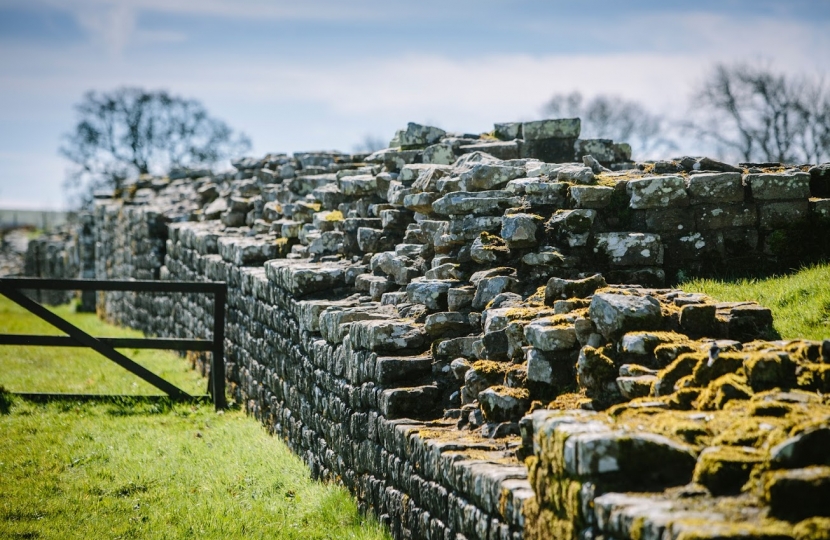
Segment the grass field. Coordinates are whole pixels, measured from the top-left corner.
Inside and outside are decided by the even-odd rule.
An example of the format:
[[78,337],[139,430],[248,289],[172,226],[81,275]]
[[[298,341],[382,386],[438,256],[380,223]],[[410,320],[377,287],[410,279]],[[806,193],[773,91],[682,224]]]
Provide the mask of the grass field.
[[[13,392],[49,392],[151,395],[163,393],[97,353],[85,348],[53,348],[14,346],[0,347],[0,385]],[[206,394],[206,381],[175,353],[165,351],[143,350],[120,350],[127,356],[190,394]],[[60,331],[0,295],[0,333],[63,335]],[[52,309],[59,314],[92,335],[99,337],[143,337],[141,332],[117,327],[103,322],[93,314],[75,313],[73,306],[65,305]]]
[[[185,539],[269,538],[288,539],[378,539],[389,538],[376,522],[361,517],[351,496],[342,487],[311,481],[307,467],[280,441],[268,435],[258,422],[237,409],[218,414],[208,405],[132,402],[128,400],[92,403],[56,402],[42,405],[26,402],[0,390],[0,538],[7,539]],[[116,366],[94,364],[80,349],[51,349],[23,351],[24,347],[0,347],[0,385],[17,390],[63,392],[155,393],[151,387],[133,386],[134,377]],[[186,362],[175,355],[144,352],[135,356],[146,366],[188,389],[204,389],[205,382],[187,369]],[[47,329],[0,297],[0,332],[45,333]],[[56,309],[95,335],[132,336],[136,333],[107,326],[91,316],[73,314],[68,306]]]
[[721,301],[744,301],[753,300],[772,310],[775,330],[785,339],[801,338],[818,340],[830,338],[830,264],[826,263],[805,268],[793,274],[763,279],[712,280],[695,279],[683,283],[679,286],[685,291],[705,293]]

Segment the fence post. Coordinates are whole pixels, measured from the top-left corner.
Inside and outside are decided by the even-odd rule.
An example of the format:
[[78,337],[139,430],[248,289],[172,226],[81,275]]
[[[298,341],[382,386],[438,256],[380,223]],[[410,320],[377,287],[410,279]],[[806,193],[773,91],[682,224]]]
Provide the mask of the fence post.
[[226,408],[225,389],[224,341],[224,327],[225,309],[227,290],[227,285],[223,284],[222,286],[215,289],[214,298],[214,313],[213,346],[211,364],[211,376],[214,406],[217,411]]

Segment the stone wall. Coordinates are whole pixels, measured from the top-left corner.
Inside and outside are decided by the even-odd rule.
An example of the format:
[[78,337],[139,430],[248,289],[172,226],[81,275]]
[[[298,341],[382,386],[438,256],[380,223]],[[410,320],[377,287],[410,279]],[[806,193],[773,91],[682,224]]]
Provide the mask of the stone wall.
[[[93,216],[89,214],[80,214],[72,221],[63,225],[57,230],[42,234],[28,241],[24,258],[23,275],[46,278],[94,278],[96,274],[95,268],[94,231],[95,224]],[[72,300],[77,294],[73,291],[44,290],[42,291],[29,291],[29,295],[40,302],[53,305],[63,304]],[[85,292],[80,295],[79,309],[83,311],[95,311],[95,295],[91,292]]]
[[[222,175],[178,174],[179,178],[143,178],[120,199],[100,200],[95,212],[97,278],[225,280],[229,285],[226,337],[227,373],[233,395],[308,462],[315,476],[341,480],[401,538],[662,538],[787,537],[787,525],[827,514],[823,509],[795,512],[782,502],[795,489],[827,490],[826,457],[816,450],[829,432],[830,343],[762,341],[775,338],[770,310],[753,303],[725,303],[660,287],[678,275],[779,267],[830,253],[824,237],[830,204],[830,166],[732,165],[701,157],[634,164],[625,144],[579,140],[579,121],[572,119],[497,125],[489,135],[452,134],[414,123],[397,133],[389,148],[367,156],[324,153],[275,154],[235,161],[236,172]],[[99,300],[99,310],[112,320],[161,336],[210,337],[210,298],[107,294]],[[704,527],[702,514],[721,525]],[[746,530],[726,529],[737,520]]]

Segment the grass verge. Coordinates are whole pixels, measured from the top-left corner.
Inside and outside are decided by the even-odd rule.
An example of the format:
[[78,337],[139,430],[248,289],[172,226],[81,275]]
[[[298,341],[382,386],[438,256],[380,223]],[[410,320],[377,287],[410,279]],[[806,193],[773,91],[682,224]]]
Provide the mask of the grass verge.
[[8,411],[0,417],[0,538],[35,539],[109,538],[113,539],[238,538],[320,539],[339,538],[370,539],[386,538],[379,525],[360,516],[354,501],[344,488],[312,481],[306,466],[275,438],[269,436],[257,421],[236,410],[217,415],[208,404],[201,406],[135,403],[54,403],[39,405],[12,398]]
[[[0,350],[0,383],[12,392],[46,392],[157,395],[162,392],[90,349],[61,347],[2,346]],[[185,361],[175,353],[166,351],[120,349],[122,353],[192,395],[206,393],[206,381]],[[64,335],[60,331],[4,297],[0,295],[0,333],[23,334]],[[101,321],[96,315],[87,313],[76,313],[72,305],[64,305],[50,309],[95,337],[143,337],[142,332],[117,327]]]
[[745,278],[730,280],[706,279],[694,279],[681,283],[679,287],[685,291],[704,293],[720,301],[755,301],[772,310],[775,329],[783,339],[807,339],[820,340],[830,338],[830,262],[804,268],[793,274],[759,279],[749,279]]
[[[189,405],[126,399],[84,403],[64,401],[38,405],[14,397],[0,386],[0,539],[130,539],[227,538],[328,539],[385,539],[389,537],[375,521],[359,516],[354,500],[343,487],[311,481],[308,469],[282,442],[268,435],[259,423],[239,410],[216,414],[210,405]],[[160,393],[96,353],[83,349],[4,346],[0,348],[0,384],[16,391],[152,394]],[[157,351],[127,351],[129,356],[189,392],[204,393],[205,383],[179,355]],[[0,332],[55,334],[59,332],[0,296]],[[140,337],[140,333],[111,326],[90,315],[74,313],[68,305],[54,310],[95,336]]]

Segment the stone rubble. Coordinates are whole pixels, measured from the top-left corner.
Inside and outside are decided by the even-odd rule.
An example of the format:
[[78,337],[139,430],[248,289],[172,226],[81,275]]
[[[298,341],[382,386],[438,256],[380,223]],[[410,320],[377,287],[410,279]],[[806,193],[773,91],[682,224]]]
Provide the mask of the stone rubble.
[[[117,279],[220,280],[229,283],[226,337],[227,374],[232,395],[307,461],[316,477],[340,480],[400,538],[458,539],[579,538],[808,538],[791,532],[826,527],[827,507],[791,502],[825,496],[830,476],[824,446],[830,430],[830,342],[775,341],[771,310],[752,302],[730,303],[663,287],[677,277],[748,268],[780,268],[829,253],[830,188],[824,166],[729,165],[705,157],[634,163],[628,145],[604,140],[579,140],[579,119],[497,124],[489,135],[456,134],[412,123],[395,135],[389,148],[368,155],[315,152],[238,159],[231,174],[183,171],[163,179],[144,177],[115,197],[98,199],[94,219],[96,277]],[[108,293],[99,299],[99,312],[115,321],[159,336],[210,337],[210,297]],[[720,355],[709,359],[714,342]]]

